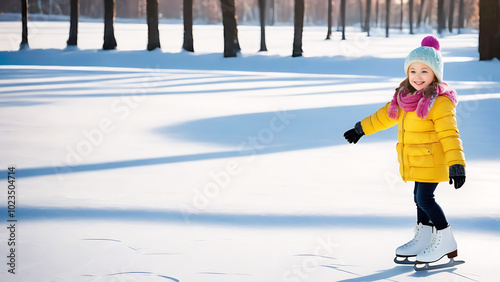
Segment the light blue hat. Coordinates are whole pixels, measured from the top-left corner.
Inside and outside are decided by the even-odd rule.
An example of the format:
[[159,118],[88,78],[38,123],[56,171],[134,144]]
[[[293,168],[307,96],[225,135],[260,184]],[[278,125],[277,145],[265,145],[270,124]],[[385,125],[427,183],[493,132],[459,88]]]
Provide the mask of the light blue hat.
[[421,47],[419,47],[410,52],[410,54],[406,57],[404,67],[406,76],[408,76],[408,69],[411,64],[416,62],[425,64],[431,68],[440,83],[443,79],[443,69],[444,67],[442,57],[440,51],[440,45],[438,40],[433,36],[428,36],[423,39],[421,43]]

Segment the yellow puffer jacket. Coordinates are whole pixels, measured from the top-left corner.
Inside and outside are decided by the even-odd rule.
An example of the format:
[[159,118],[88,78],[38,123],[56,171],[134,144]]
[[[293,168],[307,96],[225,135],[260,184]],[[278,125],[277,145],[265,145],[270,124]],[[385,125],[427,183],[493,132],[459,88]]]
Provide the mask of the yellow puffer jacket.
[[448,181],[449,177],[448,167],[455,164],[460,164],[465,166],[465,160],[462,143],[457,127],[455,106],[449,98],[442,96],[438,96],[435,101],[433,106],[429,112],[428,116],[424,119],[419,118],[415,112],[406,112],[399,107],[398,120],[389,119],[388,112],[390,104],[388,103],[372,115],[362,120],[361,125],[363,130],[366,135],[372,134],[378,131],[384,130],[398,124],[399,131],[398,136],[398,141],[396,148],[400,165],[400,172],[404,181],[430,182],[434,183]]

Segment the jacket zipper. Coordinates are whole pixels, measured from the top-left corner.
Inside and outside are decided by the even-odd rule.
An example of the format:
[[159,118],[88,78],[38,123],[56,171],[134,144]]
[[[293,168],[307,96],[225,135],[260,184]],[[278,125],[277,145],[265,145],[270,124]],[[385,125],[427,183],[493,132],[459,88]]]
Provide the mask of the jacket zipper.
[[405,145],[404,140],[404,134],[405,132],[404,123],[406,115],[406,111],[404,111],[404,114],[402,120],[402,141],[401,139],[402,147],[402,153],[401,151],[402,157],[401,155],[402,159],[403,175],[403,179],[406,184],[406,176],[405,172],[404,157],[405,159],[404,150]]

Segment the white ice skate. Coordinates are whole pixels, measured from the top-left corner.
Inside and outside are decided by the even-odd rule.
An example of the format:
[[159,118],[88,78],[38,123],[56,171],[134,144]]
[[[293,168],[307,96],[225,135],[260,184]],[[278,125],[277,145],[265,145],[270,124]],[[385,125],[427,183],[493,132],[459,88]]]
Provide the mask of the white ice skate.
[[398,264],[415,264],[417,261],[412,261],[407,258],[412,257],[417,257],[418,253],[427,247],[431,241],[432,237],[432,227],[427,225],[422,225],[424,224],[420,223],[416,225],[414,238],[405,244],[400,246],[396,250],[396,256],[393,261]]
[[[419,252],[416,258],[416,263],[414,267],[416,271],[437,269],[442,268],[449,267],[464,263],[464,261],[455,261],[454,258],[458,255],[457,244],[451,231],[451,229],[449,226],[446,228],[441,230],[437,230],[433,227],[432,239],[430,243],[426,248]],[[445,256],[449,256],[450,261],[444,264],[434,265],[429,265],[429,264],[437,261]]]

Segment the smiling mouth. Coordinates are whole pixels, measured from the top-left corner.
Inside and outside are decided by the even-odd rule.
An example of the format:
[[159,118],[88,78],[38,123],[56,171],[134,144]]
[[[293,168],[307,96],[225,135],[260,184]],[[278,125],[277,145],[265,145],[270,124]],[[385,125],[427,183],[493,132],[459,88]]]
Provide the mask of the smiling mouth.
[[419,85],[423,85],[425,83],[422,81],[420,82],[414,81],[415,84],[421,86]]

